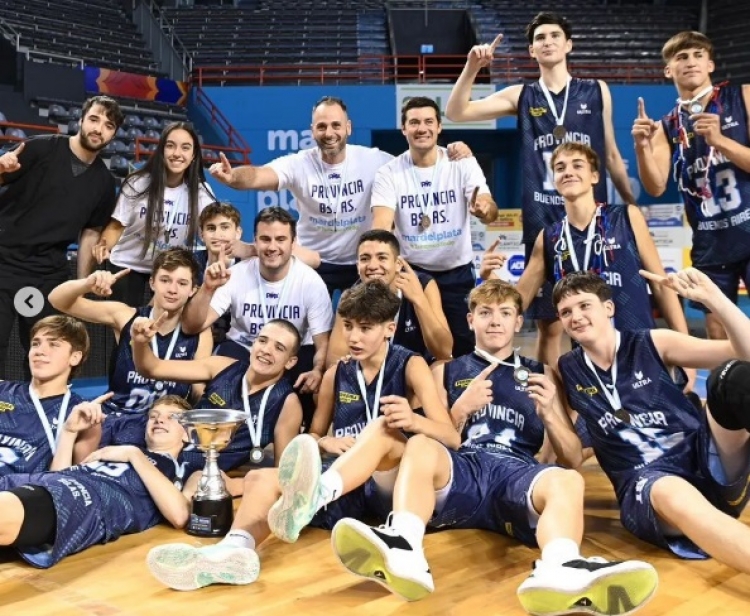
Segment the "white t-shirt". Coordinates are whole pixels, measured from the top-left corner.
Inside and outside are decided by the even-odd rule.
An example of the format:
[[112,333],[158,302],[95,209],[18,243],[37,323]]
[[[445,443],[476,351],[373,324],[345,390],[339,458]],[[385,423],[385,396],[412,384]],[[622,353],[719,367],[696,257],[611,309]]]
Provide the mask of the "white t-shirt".
[[[249,349],[264,324],[272,318],[283,318],[293,323],[300,333],[303,344],[312,344],[314,335],[328,332],[332,329],[333,315],[331,301],[325,284],[319,275],[310,267],[293,257],[289,272],[282,281],[268,282],[259,277],[259,258],[253,257],[230,267],[231,275],[227,283],[216,291],[209,306],[220,316],[230,309],[231,325],[227,337]],[[265,311],[261,295],[262,291],[265,301]]]
[[[414,166],[408,150],[378,170],[372,190],[372,206],[385,206],[395,210],[395,233],[401,244],[401,255],[410,263],[431,271],[444,271],[464,265],[473,261],[468,205],[475,187],[479,187],[479,194],[490,192],[483,173],[474,157],[450,162],[445,148],[440,148],[438,163],[430,168],[421,168]],[[424,229],[420,224],[423,214],[430,218],[430,225]]]
[[[124,184],[119,196],[112,218],[116,219],[125,227],[122,235],[111,252],[110,260],[114,265],[143,273],[151,273],[153,261],[156,253],[171,247],[185,247],[187,243],[188,227],[190,221],[189,210],[189,194],[188,187],[185,183],[173,188],[167,187],[164,192],[163,222],[160,229],[156,229],[155,242],[142,258],[142,249],[145,241],[146,215],[148,199],[147,194],[139,199],[134,196],[148,186],[149,178],[140,176],[132,182],[132,188]],[[198,213],[215,200],[204,184],[199,192]]]
[[267,165],[275,171],[279,178],[279,189],[289,189],[298,201],[299,217],[297,231],[299,244],[306,248],[317,251],[324,262],[335,264],[356,264],[357,242],[360,234],[371,228],[370,195],[375,174],[378,168],[393,159],[392,155],[375,148],[347,144],[345,160],[341,164],[330,165],[322,161],[319,148],[315,147],[278,158]]

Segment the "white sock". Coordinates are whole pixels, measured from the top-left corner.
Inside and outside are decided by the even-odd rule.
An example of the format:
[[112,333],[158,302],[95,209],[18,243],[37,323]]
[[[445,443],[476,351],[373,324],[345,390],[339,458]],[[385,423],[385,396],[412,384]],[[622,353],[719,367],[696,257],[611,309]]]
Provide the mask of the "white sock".
[[321,486],[324,488],[321,492],[322,499],[318,506],[321,508],[337,499],[342,495],[343,489],[343,480],[340,474],[333,469],[329,469],[321,475],[320,482]]
[[390,526],[406,539],[413,548],[421,548],[425,531],[425,524],[421,518],[415,514],[406,511],[392,513]]
[[544,563],[555,565],[561,565],[567,562],[581,558],[579,546],[574,540],[567,538],[560,538],[549,541],[542,550],[541,559]]
[[216,545],[222,545],[228,547],[234,547],[254,549],[256,545],[254,537],[247,531],[240,529],[233,529]]

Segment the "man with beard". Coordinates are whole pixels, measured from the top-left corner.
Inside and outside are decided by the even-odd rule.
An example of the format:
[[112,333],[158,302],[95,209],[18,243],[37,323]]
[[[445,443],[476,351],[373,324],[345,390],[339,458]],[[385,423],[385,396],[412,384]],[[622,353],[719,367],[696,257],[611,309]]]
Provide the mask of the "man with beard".
[[[114,208],[116,197],[115,180],[98,154],[111,141],[124,118],[117,101],[105,96],[95,96],[83,104],[80,131],[74,136],[53,135],[33,138],[0,157],[0,184],[8,187],[0,196],[0,378],[4,377],[8,343],[15,319],[14,298],[21,288],[31,286],[39,290],[45,298],[52,289],[68,279],[67,246],[78,241],[78,275],[83,278],[90,272],[93,247],[98,239],[101,228],[108,222]],[[29,317],[19,315],[19,337],[25,353],[29,351],[29,332],[35,322],[55,311],[46,301],[39,314]]]
[[289,375],[300,396],[307,425],[314,409],[312,394],[317,393],[325,368],[325,361],[333,316],[331,302],[321,277],[314,270],[292,255],[296,240],[296,221],[288,212],[278,207],[269,207],[260,211],[255,220],[255,245],[258,256],[247,259],[227,268],[224,249],[220,247],[219,260],[206,268],[203,284],[184,309],[182,327],[186,333],[196,334],[209,327],[222,315],[229,311],[231,316],[231,324],[226,340],[215,349],[215,354],[245,361],[249,351],[264,325],[274,319],[285,319],[296,327],[302,339],[297,362]]
[[[318,147],[301,151],[278,158],[263,166],[241,166],[233,169],[225,156],[221,154],[221,161],[211,166],[210,173],[217,180],[237,190],[290,190],[295,197],[299,216],[299,245],[319,254],[321,262],[317,270],[332,296],[336,289],[345,290],[357,282],[357,242],[361,233],[371,228],[370,195],[376,170],[391,160],[393,156],[376,148],[370,148],[347,143],[352,131],[352,126],[344,100],[326,95],[313,106],[311,130]],[[451,158],[472,156],[466,145],[458,143],[447,146]]]

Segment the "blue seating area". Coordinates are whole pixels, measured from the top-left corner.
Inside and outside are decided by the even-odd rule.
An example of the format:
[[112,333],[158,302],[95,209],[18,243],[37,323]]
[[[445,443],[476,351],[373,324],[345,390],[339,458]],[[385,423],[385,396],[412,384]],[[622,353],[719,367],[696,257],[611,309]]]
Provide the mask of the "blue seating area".
[[750,42],[747,37],[747,25],[750,20],[750,5],[746,3],[740,3],[729,0],[714,0],[709,4],[708,27],[708,34],[716,48],[716,75],[718,80],[729,79],[735,84],[746,83],[750,82],[750,66],[747,61],[750,56]]
[[65,62],[65,58],[81,58],[89,65],[136,73],[158,74],[158,66],[132,21],[124,12],[120,3],[106,0],[0,0],[0,19],[19,33],[21,45],[35,51],[55,54],[46,58],[52,62]]

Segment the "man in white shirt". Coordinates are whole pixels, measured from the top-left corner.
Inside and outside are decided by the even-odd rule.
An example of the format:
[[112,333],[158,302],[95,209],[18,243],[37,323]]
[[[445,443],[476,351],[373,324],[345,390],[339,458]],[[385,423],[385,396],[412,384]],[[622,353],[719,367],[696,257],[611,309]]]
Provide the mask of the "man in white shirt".
[[446,150],[437,145],[438,136],[442,130],[439,107],[433,100],[425,97],[415,97],[406,102],[401,112],[402,130],[410,149],[377,171],[372,193],[373,228],[390,230],[394,227],[402,249],[400,255],[418,271],[425,271],[435,279],[440,290],[443,308],[453,335],[453,357],[472,352],[474,344],[467,322],[468,307],[465,299],[475,284],[469,215],[473,215],[486,224],[497,218],[497,206],[492,198],[483,173],[474,157],[449,162]]
[[[217,347],[216,353],[246,361],[249,356],[249,350],[263,325],[273,319],[286,319],[296,326],[302,339],[298,363],[290,373],[300,394],[311,394],[317,392],[324,370],[329,336],[333,319],[332,305],[325,285],[317,272],[291,255],[296,236],[296,221],[288,212],[278,207],[270,207],[260,211],[255,220],[255,242],[258,255],[227,268],[225,259],[221,258],[206,269],[203,284],[183,312],[183,331],[194,333],[209,327],[229,309],[231,316],[231,324],[226,341]],[[306,413],[310,410],[302,399]]]
[[357,281],[358,274],[356,266],[357,242],[359,235],[371,227],[370,194],[375,171],[394,157],[377,149],[348,144],[352,129],[345,104],[340,98],[324,97],[313,106],[311,130],[318,147],[283,156],[261,167],[247,166],[232,168],[228,160],[221,153],[221,162],[211,166],[210,173],[214,178],[235,189],[275,190],[288,189],[294,194],[299,212],[299,245],[319,253],[322,262],[317,270],[332,294],[335,289],[346,289]]

